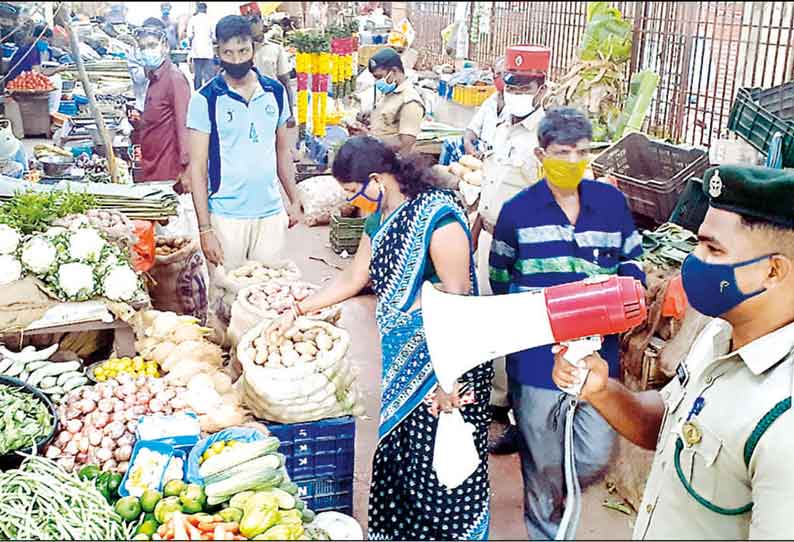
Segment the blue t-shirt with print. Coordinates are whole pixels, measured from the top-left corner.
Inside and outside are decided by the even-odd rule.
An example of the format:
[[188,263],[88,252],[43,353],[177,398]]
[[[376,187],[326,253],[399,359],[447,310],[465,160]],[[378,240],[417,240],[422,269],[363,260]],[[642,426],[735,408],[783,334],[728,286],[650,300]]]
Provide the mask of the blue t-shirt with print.
[[[278,183],[276,163],[276,130],[288,121],[290,114],[285,90],[279,81],[260,75],[257,71],[260,83],[250,101],[246,103],[242,97],[229,87],[220,73],[191,97],[188,112],[187,127],[210,135],[208,154],[209,211],[220,216],[237,219],[255,219],[271,217],[281,213],[284,209]],[[281,98],[277,99],[276,93],[281,93]]]

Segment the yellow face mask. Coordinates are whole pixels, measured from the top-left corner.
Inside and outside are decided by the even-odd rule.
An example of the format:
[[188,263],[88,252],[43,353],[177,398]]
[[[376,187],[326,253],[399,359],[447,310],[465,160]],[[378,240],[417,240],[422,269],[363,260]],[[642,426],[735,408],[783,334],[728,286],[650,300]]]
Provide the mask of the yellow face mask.
[[586,159],[575,162],[571,162],[557,158],[547,157],[542,160],[543,170],[546,178],[552,184],[559,188],[566,190],[571,190],[576,189],[583,179],[584,173],[587,168],[589,161]]

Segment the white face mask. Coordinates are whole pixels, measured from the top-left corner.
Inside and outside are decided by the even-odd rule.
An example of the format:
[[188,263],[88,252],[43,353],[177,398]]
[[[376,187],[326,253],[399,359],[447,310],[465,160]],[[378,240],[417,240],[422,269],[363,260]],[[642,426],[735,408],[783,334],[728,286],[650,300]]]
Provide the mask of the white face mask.
[[535,111],[534,102],[534,95],[526,94],[513,94],[506,90],[505,89],[504,96],[505,107],[509,113],[517,117],[524,117]]

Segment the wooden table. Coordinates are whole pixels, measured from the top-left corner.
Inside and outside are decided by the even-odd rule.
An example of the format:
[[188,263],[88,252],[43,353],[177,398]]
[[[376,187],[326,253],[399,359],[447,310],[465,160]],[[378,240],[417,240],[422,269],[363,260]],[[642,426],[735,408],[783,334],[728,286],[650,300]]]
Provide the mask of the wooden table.
[[[136,355],[135,342],[135,335],[131,326],[125,322],[117,319],[110,323],[107,323],[100,320],[40,328],[29,330],[24,330],[21,334],[25,336],[30,336],[50,334],[73,333],[92,331],[114,330],[114,347],[117,357],[133,357]],[[8,336],[18,336],[19,332],[12,334],[5,334]]]

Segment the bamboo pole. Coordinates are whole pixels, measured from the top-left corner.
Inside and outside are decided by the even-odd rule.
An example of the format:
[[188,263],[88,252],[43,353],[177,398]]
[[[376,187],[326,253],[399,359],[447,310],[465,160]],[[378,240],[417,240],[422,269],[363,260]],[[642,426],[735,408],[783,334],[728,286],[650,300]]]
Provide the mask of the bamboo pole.
[[71,52],[76,64],[78,74],[89,102],[89,105],[100,135],[106,150],[112,183],[117,183],[117,172],[115,155],[113,149],[113,142],[110,136],[103,118],[96,101],[92,84],[87,74],[84,63],[80,54],[78,41],[65,10],[59,10],[57,19],[59,24],[65,29],[69,37]]

